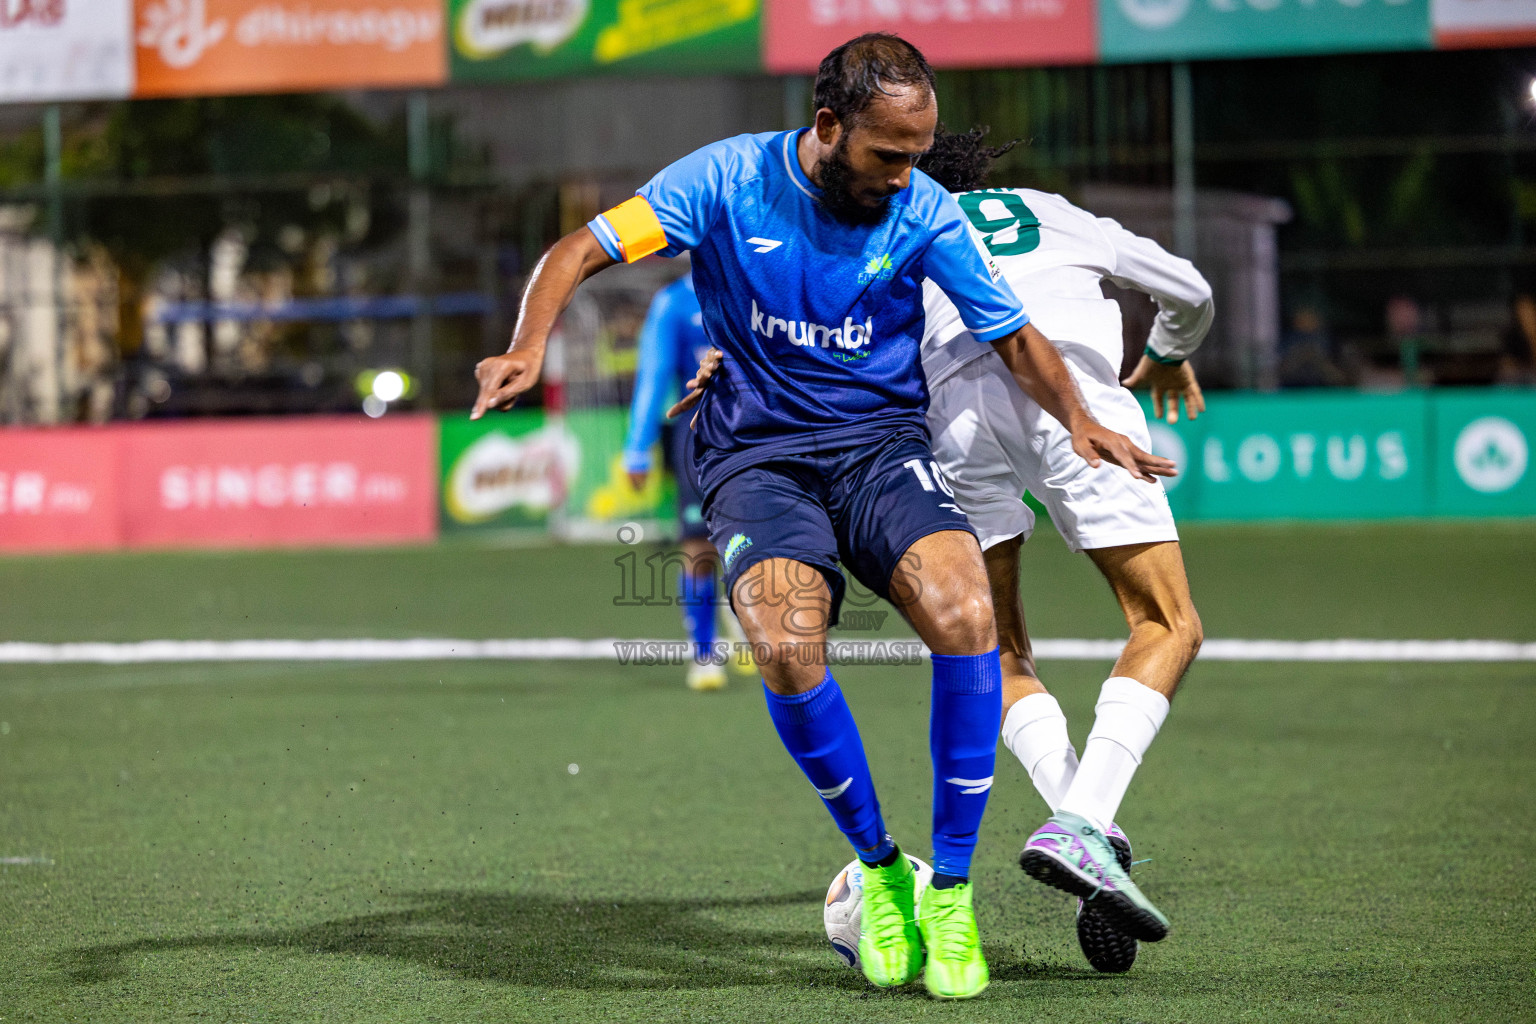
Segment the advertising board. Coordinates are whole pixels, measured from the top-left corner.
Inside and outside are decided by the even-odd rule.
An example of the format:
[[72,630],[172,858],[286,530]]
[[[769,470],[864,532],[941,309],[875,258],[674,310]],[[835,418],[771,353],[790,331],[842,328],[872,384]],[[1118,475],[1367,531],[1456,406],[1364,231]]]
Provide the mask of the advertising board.
[[1424,49],[1432,45],[1428,0],[1098,0],[1101,59],[1106,62],[1224,58],[1385,50]]
[[1436,45],[1441,48],[1502,47],[1530,46],[1536,43],[1536,3],[1531,0],[1432,0],[1432,20]]
[[110,428],[0,430],[0,551],[62,551],[112,548],[122,544],[117,482],[118,432]]
[[121,502],[124,541],[131,546],[271,546],[430,540],[436,535],[436,432],[430,415],[395,414],[376,421],[357,416],[143,424],[122,429]]
[[494,81],[605,73],[748,73],[759,70],[760,0],[450,0],[452,76],[455,80]]
[[773,0],[764,14],[764,63],[774,73],[814,73],[821,58],[840,43],[870,30],[897,32],[919,47],[934,67],[969,68],[1093,62],[1097,57],[1093,0]]
[[138,0],[135,24],[137,96],[203,95],[442,84],[447,75],[444,12],[441,0]]
[[134,74],[131,0],[5,0],[0,3],[0,102],[21,102],[119,98],[131,94]]

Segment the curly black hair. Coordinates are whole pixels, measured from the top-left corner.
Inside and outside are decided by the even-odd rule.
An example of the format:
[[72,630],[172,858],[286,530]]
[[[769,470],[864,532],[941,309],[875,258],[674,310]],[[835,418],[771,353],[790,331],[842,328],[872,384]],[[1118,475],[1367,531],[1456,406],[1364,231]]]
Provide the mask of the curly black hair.
[[990,147],[982,144],[990,130],[990,126],[978,126],[961,133],[951,133],[941,124],[937,129],[933,145],[918,161],[916,166],[950,192],[963,192],[985,188],[991,165],[995,160],[1018,145],[1023,140],[1015,139],[1000,146]]

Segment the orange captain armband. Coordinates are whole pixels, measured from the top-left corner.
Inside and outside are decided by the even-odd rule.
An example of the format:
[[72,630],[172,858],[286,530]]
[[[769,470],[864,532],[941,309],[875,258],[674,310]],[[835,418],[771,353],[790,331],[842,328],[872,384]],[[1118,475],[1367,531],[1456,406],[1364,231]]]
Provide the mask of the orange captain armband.
[[666,235],[658,218],[647,200],[637,195],[604,213],[602,218],[615,234],[626,263],[631,263],[659,251],[668,245]]

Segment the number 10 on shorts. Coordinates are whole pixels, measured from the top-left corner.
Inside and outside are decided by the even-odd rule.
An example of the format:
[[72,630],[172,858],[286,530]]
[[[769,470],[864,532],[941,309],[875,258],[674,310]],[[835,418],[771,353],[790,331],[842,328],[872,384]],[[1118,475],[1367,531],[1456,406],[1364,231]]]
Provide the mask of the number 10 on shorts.
[[925,491],[932,492],[940,490],[949,497],[954,497],[954,492],[945,479],[936,462],[931,459],[928,463],[928,468],[924,467],[922,460],[913,458],[902,465],[912,470]]

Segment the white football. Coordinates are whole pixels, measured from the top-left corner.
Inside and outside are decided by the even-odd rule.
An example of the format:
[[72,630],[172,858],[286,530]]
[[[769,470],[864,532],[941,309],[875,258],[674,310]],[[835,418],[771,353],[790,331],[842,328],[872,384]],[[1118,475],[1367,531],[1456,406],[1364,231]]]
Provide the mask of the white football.
[[[828,888],[824,910],[824,925],[831,947],[848,966],[855,969],[859,968],[858,949],[863,891],[863,863],[855,859],[839,872]],[[934,874],[932,868],[919,858],[907,855],[917,873],[916,893],[919,903]]]

